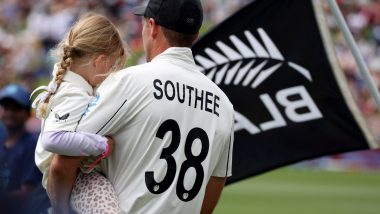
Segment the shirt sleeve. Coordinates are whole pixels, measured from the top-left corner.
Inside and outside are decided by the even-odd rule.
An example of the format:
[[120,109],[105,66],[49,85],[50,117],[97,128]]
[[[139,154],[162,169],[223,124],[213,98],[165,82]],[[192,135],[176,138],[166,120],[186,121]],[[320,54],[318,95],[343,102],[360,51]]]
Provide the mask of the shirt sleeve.
[[228,177],[232,176],[232,156],[233,152],[234,134],[234,124],[232,124],[232,126],[229,138],[225,144],[224,149],[218,162],[212,174],[212,176],[219,177]]
[[86,92],[76,89],[62,88],[66,92],[59,93],[52,97],[51,103],[48,110],[49,112],[48,117],[45,119],[44,132],[53,131],[62,131],[60,130],[69,131],[76,131],[77,126],[90,102],[95,98],[87,94]]
[[83,132],[54,131],[52,131],[43,133],[42,138],[42,146],[45,150],[62,155],[71,156],[96,156],[101,154],[106,151],[108,145],[107,138],[94,134]]

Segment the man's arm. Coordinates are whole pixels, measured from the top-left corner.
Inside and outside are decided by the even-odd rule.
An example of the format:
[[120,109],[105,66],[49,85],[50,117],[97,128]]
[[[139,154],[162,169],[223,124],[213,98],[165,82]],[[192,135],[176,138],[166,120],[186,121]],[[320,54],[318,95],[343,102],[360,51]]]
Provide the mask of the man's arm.
[[205,195],[202,206],[201,213],[202,214],[211,214],[216,206],[222,192],[226,179],[226,177],[216,177],[212,176],[209,181],[207,185]]
[[50,166],[47,189],[53,211],[53,213],[58,214],[69,214],[70,212],[69,198],[76,179],[79,166],[81,162],[85,157],[74,157],[70,156],[54,155],[53,159]]
[[231,169],[232,163],[233,148],[234,136],[234,120],[232,120],[231,127],[231,131],[228,139],[226,139],[223,151],[218,163],[215,168],[206,187],[205,195],[202,206],[201,210],[201,214],[211,214],[216,206],[220,197],[226,181],[228,177],[232,175],[232,167]]

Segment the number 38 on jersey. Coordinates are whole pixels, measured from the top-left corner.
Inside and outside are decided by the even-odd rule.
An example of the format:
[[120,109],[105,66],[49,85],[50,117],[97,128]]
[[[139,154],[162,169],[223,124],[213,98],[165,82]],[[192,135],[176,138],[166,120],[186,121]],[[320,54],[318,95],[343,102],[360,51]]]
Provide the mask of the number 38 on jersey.
[[[184,142],[181,141],[181,132],[178,123],[174,120],[169,119],[163,122],[156,133],[156,137],[162,140],[167,133],[171,131],[172,137],[169,146],[163,149],[159,158],[166,161],[167,167],[167,171],[164,177],[161,181],[157,182],[154,177],[154,171],[149,171],[145,172],[145,182],[149,191],[154,194],[160,194],[164,192],[172,185],[176,185],[176,193],[179,199],[185,202],[190,201],[196,197],[200,190],[204,179],[204,170],[201,164],[207,157],[209,149],[209,140],[207,134],[203,129],[196,127],[189,131],[185,140],[184,152],[186,160],[181,163],[177,163],[173,155],[178,149],[180,144]],[[189,189],[185,189],[185,174],[190,168],[194,168],[196,173],[194,185]],[[192,144],[198,139],[201,143],[201,152],[197,156],[192,153]],[[180,174],[175,182],[175,176],[178,169]]]

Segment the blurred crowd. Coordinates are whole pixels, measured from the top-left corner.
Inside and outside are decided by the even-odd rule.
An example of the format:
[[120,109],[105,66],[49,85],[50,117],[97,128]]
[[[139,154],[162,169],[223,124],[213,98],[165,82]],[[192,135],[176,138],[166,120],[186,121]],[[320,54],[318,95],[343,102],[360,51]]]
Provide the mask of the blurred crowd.
[[[380,0],[338,0],[340,7],[350,29],[357,43],[359,49],[379,90],[380,88]],[[334,18],[326,3],[326,9],[328,24],[331,30],[339,63],[346,77],[349,86],[356,102],[367,124],[377,141],[380,142],[380,112],[360,72],[351,53],[346,44],[342,35],[339,30]],[[353,171],[368,170],[380,170],[380,150],[353,152],[345,153],[304,162],[305,166],[317,166],[318,168],[339,171],[344,171],[349,170]]]
[[[99,12],[110,18],[120,30],[129,47],[131,60],[137,62],[142,53],[141,28],[140,18],[133,15],[132,9],[144,3],[144,0],[1,0],[0,8],[0,88],[17,81],[30,90],[48,81],[55,60],[48,51],[62,39],[65,33],[79,15],[87,11]],[[342,11],[375,80],[380,89],[380,0],[338,0]],[[356,66],[355,62],[340,33],[332,15],[326,6],[328,24],[332,31],[338,58],[342,68],[348,80],[353,95],[369,126],[375,135],[380,139],[380,114]],[[220,22],[231,14],[253,0],[202,0],[205,13],[204,24],[201,33],[206,31],[212,26]],[[39,126],[38,121],[31,120],[27,128],[38,132]]]
[[[143,4],[145,0],[31,0],[7,0],[0,2],[0,88],[11,82],[21,82],[29,88],[33,88],[41,80],[48,78],[54,61],[50,55],[49,50],[57,44],[63,37],[65,33],[78,16],[87,11],[98,12],[104,14],[112,20],[121,32],[131,51],[131,54],[138,54],[142,51],[141,38],[141,26],[139,18],[133,15],[132,10],[135,7]],[[205,27],[213,25],[226,17],[226,14],[230,14],[242,6],[251,1],[247,0],[232,1],[222,0],[204,0],[203,4],[205,11]]]
[[[143,0],[6,0],[0,2],[0,89],[8,84],[16,82],[20,83],[27,88],[31,90],[42,84],[46,84],[51,77],[51,73],[53,66],[56,61],[50,51],[63,37],[75,20],[82,14],[89,11],[100,13],[105,15],[113,21],[120,31],[129,48],[130,64],[136,64],[143,53],[142,49],[141,30],[141,19],[133,14],[133,9],[138,6],[142,5],[147,1]],[[200,31],[205,32],[209,28],[224,19],[227,14],[231,14],[253,0],[241,0],[237,1],[219,0],[201,0],[205,11],[204,26]],[[29,129],[36,131],[40,128],[39,123],[36,119],[31,119],[28,123]]]
[[[378,88],[380,88],[380,0],[340,0],[342,11],[346,19],[348,25],[357,43],[359,49],[367,65]],[[344,72],[347,79],[353,95],[370,128],[374,133],[376,138],[380,140],[380,116],[375,103],[371,96],[367,87],[357,67],[354,59],[350,51],[345,44],[343,36],[339,31],[338,27],[332,15],[328,9],[325,10],[329,12],[328,23],[333,33],[336,47],[336,51],[341,67]]]

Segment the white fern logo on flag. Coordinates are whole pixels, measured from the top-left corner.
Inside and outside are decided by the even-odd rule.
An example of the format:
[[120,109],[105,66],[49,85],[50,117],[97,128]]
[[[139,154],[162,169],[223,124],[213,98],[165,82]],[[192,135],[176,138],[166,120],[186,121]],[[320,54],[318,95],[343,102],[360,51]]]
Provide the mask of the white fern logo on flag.
[[[229,41],[218,41],[203,50],[202,56],[199,54],[194,57],[199,70],[218,85],[233,86],[242,86],[247,88],[256,89],[277,72],[282,71],[281,67],[287,66],[298,73],[309,82],[313,82],[311,74],[307,69],[293,62],[286,60],[283,55],[269,36],[262,28],[258,28],[256,37],[248,30],[244,31],[245,38],[239,38],[235,35],[229,35]],[[235,131],[245,130],[252,135],[267,131],[273,129],[284,127],[291,123],[302,123],[323,118],[322,114],[312,97],[305,86],[301,84],[296,86],[292,85],[285,88],[277,89],[270,94],[264,91],[260,94],[254,97],[249,97],[250,100],[255,99],[255,105],[263,105],[267,112],[262,112],[259,114],[267,114],[267,120],[258,120],[251,114],[246,115],[248,112],[241,113],[235,110]],[[298,97],[297,99],[291,99],[292,95]],[[249,105],[248,102],[243,105]],[[301,111],[297,110],[304,109]]]
[[[208,58],[200,55],[196,55],[195,59],[199,66],[199,70],[202,72],[209,71],[206,75],[218,85],[222,84],[227,85],[235,85],[250,86],[252,88],[256,88],[278,70],[282,66],[286,64],[302,75],[312,83],[312,78],[310,72],[303,67],[290,61],[286,62],[283,56],[266,32],[260,27],[258,31],[260,37],[264,44],[264,46],[254,37],[250,31],[244,31],[245,36],[249,42],[251,46],[245,45],[235,34],[228,37],[237,50],[235,50],[224,43],[220,41],[216,41],[216,46],[220,49],[221,53],[211,48],[207,48],[203,51],[207,54]],[[269,60],[275,60],[280,62],[267,68],[265,67]],[[260,59],[264,59],[260,64],[255,65],[256,59]],[[243,66],[243,60],[250,60],[247,64]],[[231,62],[237,62],[231,69],[230,67]],[[222,67],[220,69],[216,68],[220,66]]]

